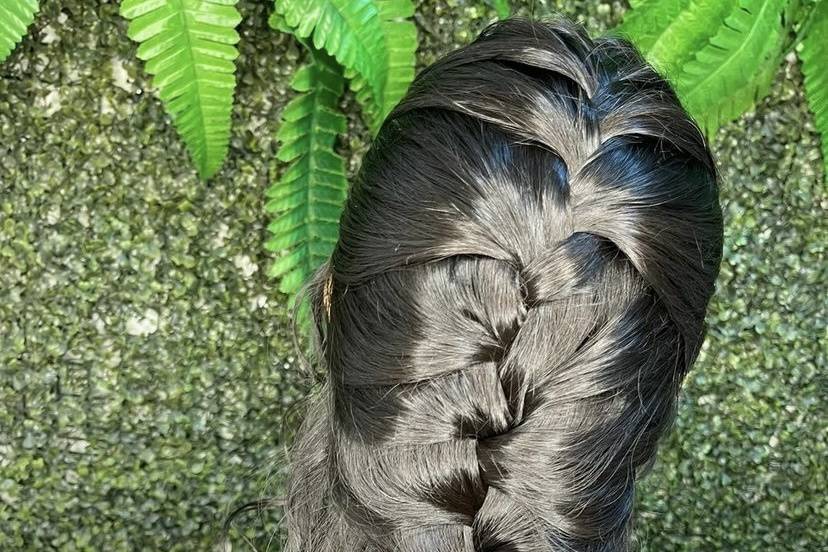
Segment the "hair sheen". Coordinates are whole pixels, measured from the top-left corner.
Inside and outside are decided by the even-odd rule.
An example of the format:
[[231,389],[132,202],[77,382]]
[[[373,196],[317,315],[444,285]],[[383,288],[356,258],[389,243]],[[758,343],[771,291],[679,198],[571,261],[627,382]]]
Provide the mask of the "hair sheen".
[[702,134],[682,108],[673,90],[624,39],[589,37],[581,27],[562,19],[540,22],[511,19],[489,26],[473,43],[443,57],[418,75],[406,97],[385,121],[349,193],[334,253],[309,285],[320,362],[328,380],[313,400],[293,449],[286,510],[289,552],[474,552],[623,551],[629,549],[635,480],[652,464],[659,439],[672,423],[680,384],[697,356],[705,332],[704,318],[722,255],[722,222],[715,166]]

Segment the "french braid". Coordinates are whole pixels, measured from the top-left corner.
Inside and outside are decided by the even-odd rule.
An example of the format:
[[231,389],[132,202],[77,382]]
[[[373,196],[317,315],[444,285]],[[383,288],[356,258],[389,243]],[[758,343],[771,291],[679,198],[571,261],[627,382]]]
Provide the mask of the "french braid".
[[491,25],[475,42],[450,54],[423,71],[381,129],[350,192],[334,254],[312,281],[310,291],[327,384],[314,400],[294,447],[287,505],[288,551],[467,552],[623,551],[629,547],[635,480],[653,463],[659,438],[672,423],[679,386],[699,351],[704,333],[704,314],[714,286],[722,250],[722,224],[715,167],[703,137],[670,88],[627,42],[616,37],[591,40],[581,28],[564,20],[539,23],[513,19]]

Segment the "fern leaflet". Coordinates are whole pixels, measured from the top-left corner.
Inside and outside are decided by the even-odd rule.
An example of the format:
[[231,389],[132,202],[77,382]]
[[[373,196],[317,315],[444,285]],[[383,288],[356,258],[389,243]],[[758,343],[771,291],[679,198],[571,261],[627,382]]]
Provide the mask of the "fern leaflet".
[[25,34],[28,27],[32,22],[39,8],[38,0],[3,0],[0,4],[0,62],[4,61],[22,38]]
[[136,56],[146,62],[146,71],[151,75],[159,96],[188,149],[201,177],[205,180],[215,173],[224,161],[228,148],[233,97],[236,82],[234,60],[239,56],[235,44],[240,40],[235,28],[241,18],[235,6],[237,0],[124,0],[120,9],[121,15],[130,21],[127,35],[140,44]]

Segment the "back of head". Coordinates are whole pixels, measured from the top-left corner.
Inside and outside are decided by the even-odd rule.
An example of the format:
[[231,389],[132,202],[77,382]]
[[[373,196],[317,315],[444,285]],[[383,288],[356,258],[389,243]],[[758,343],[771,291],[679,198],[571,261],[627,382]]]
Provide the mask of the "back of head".
[[310,286],[327,384],[314,401],[294,447],[287,505],[288,550],[363,552],[623,551],[628,547],[636,479],[652,463],[659,438],[672,423],[679,386],[698,353],[704,334],[704,317],[722,254],[722,224],[715,167],[699,129],[683,111],[673,91],[623,39],[591,39],[573,23],[508,20],[487,28],[475,42],[450,54],[420,73],[406,98],[384,123],[349,194],[335,251]]

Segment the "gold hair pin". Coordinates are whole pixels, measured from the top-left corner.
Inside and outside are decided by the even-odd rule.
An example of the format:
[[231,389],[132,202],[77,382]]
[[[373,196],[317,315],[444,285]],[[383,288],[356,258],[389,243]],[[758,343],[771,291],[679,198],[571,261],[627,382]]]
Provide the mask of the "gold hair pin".
[[333,283],[332,274],[329,274],[325,282],[323,290],[323,305],[327,313],[327,317],[330,318],[331,303],[331,299],[333,287]]

